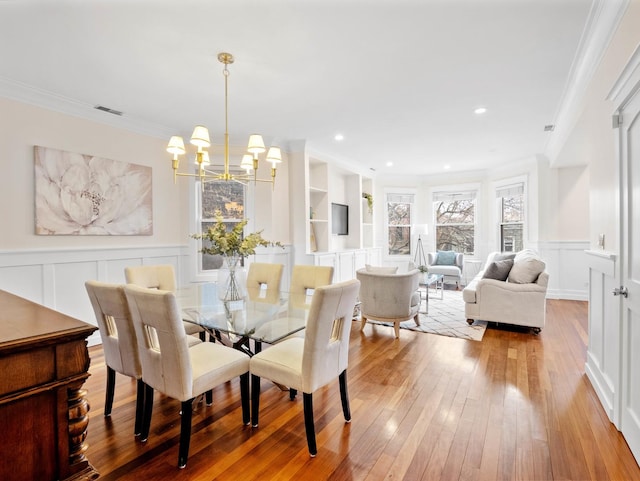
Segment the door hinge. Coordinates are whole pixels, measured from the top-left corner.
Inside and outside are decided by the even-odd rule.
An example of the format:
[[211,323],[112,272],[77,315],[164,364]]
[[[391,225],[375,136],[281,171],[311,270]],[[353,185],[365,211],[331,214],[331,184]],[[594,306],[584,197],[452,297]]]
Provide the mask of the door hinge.
[[623,120],[622,115],[618,114],[616,114],[612,116],[612,128],[618,128],[623,124]]

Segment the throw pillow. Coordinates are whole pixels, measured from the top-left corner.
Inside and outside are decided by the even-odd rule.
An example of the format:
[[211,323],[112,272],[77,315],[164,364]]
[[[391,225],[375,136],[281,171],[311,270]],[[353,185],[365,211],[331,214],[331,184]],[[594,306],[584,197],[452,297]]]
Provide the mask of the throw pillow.
[[506,260],[501,260],[495,261],[488,265],[485,270],[482,277],[489,279],[493,279],[502,281],[506,281],[508,277],[514,263],[512,259],[508,259]]
[[389,267],[373,266],[366,264],[364,269],[368,272],[378,274],[394,274],[398,271],[398,267]]
[[455,251],[437,251],[437,253],[435,265],[455,265],[456,255]]
[[493,259],[494,261],[509,260],[514,260],[516,253],[498,253],[496,254],[495,254]]
[[510,282],[523,284],[532,283],[536,281],[540,273],[544,271],[545,267],[545,263],[539,259],[533,258],[527,258],[520,260],[515,260],[508,277],[508,281]]

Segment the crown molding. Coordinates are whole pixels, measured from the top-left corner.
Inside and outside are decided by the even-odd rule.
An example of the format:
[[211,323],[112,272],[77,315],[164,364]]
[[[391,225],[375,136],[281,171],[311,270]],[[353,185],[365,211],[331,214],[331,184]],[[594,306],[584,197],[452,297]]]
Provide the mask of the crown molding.
[[620,22],[629,4],[629,0],[594,0],[585,29],[581,38],[568,80],[563,93],[559,109],[554,120],[555,130],[549,137],[545,150],[545,154],[549,160],[551,167],[558,167],[558,156],[576,122],[589,85]]
[[119,116],[98,110],[93,105],[60,95],[19,82],[2,77],[0,77],[0,96],[23,103],[84,119],[144,135],[165,139],[174,134],[175,129],[129,117],[127,115]]

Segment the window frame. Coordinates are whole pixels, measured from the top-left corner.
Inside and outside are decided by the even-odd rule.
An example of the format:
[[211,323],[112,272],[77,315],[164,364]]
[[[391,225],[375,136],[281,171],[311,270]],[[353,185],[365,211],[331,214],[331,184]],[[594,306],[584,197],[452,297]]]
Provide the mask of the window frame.
[[[444,186],[433,189],[431,196],[431,204],[430,208],[432,219],[433,230],[434,252],[439,250],[438,243],[438,228],[442,226],[465,225],[471,225],[473,228],[473,252],[462,252],[465,256],[474,257],[477,255],[479,249],[478,245],[480,209],[479,207],[481,199],[479,184],[462,184],[460,185]],[[473,223],[453,223],[441,224],[437,223],[436,204],[440,202],[439,197],[456,196],[465,197],[471,197],[474,207]]]
[[[216,281],[219,269],[203,269],[201,248],[202,244],[202,240],[192,238],[190,234],[201,233],[201,227],[203,222],[215,222],[215,219],[203,219],[202,214],[202,206],[201,199],[202,193],[201,182],[196,178],[192,178],[189,183],[189,211],[191,214],[189,217],[189,252],[191,276],[192,282],[197,282]],[[243,232],[253,232],[254,223],[251,219],[253,219],[255,189],[253,183],[249,182],[244,186],[244,218],[250,219],[249,220]],[[239,222],[244,219],[233,219],[229,221]]]
[[[518,178],[507,179],[495,184],[493,190],[495,199],[496,219],[496,248],[502,252],[516,252],[519,250],[524,249],[527,237],[528,223],[527,208],[528,210],[527,193],[527,186],[526,177],[516,177]],[[508,197],[499,195],[513,189],[517,190],[521,190],[522,202],[522,221],[505,222],[503,216],[504,199]],[[522,245],[518,248],[515,244],[510,251],[504,251],[503,229],[505,225],[521,225]]]
[[[385,189],[384,194],[384,236],[385,240],[384,251],[384,258],[390,260],[403,260],[410,259],[413,253],[413,249],[411,245],[413,227],[415,223],[416,213],[416,201],[417,193],[416,189],[391,188],[393,189]],[[410,205],[409,210],[409,224],[392,224],[389,222],[388,207],[391,196],[409,197],[411,201],[405,202]],[[391,227],[405,227],[409,229],[408,236],[409,248],[407,254],[391,254],[389,248],[389,235]]]

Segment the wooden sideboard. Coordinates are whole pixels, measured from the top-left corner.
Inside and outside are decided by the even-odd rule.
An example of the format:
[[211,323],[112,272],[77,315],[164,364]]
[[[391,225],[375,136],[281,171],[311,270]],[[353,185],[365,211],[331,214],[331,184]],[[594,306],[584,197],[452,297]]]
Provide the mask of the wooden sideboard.
[[0,424],[2,431],[2,441],[0,445],[0,480],[39,480],[85,480],[96,479],[98,475],[85,456],[89,406],[82,386],[88,377],[89,359],[86,338],[95,331],[96,327],[4,291],[0,291]]

